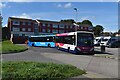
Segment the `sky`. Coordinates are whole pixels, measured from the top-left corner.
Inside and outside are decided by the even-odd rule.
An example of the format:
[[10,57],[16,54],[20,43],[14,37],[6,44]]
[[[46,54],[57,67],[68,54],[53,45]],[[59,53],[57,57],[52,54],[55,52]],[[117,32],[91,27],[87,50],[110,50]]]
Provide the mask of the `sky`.
[[77,8],[77,20],[78,22],[82,22],[84,20],[90,20],[93,24],[94,26],[98,25],[102,25],[104,28],[104,32],[116,32],[118,29],[118,2],[102,2],[104,0],[100,0],[101,2],[13,2],[15,1],[9,2],[2,2],[0,3],[0,7],[2,10],[3,24],[1,25],[5,26],[7,23],[8,17],[18,17],[23,18],[38,19],[42,20],[59,21],[65,19],[74,19],[76,22],[76,10],[75,12],[74,8]]

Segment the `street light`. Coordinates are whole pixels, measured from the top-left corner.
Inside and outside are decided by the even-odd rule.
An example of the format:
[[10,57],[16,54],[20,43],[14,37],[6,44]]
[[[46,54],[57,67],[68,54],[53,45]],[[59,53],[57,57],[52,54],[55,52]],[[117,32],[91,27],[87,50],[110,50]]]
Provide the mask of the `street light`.
[[0,27],[2,27],[2,20],[3,18],[0,11]]
[[[77,8],[74,8],[74,9],[76,12],[76,24],[77,22]],[[77,31],[77,26],[75,24],[75,31]]]

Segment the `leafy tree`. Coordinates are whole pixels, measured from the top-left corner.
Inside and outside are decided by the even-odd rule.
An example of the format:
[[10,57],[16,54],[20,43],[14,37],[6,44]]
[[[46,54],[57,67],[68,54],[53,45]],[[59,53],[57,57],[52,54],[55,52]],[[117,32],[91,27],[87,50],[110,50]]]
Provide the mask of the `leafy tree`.
[[86,24],[92,26],[93,26],[91,21],[87,20],[84,20],[83,19],[82,24]]
[[94,35],[96,36],[100,36],[101,34],[101,32],[102,34],[104,29],[103,26],[99,25],[95,25],[97,26],[93,27]]
[[2,39],[5,40],[9,40],[10,38],[10,31],[8,27],[3,27],[2,30]]
[[74,23],[76,22],[72,19],[65,19],[67,20],[62,20],[59,22],[65,22]]
[[77,22],[78,25],[82,24],[82,22]]

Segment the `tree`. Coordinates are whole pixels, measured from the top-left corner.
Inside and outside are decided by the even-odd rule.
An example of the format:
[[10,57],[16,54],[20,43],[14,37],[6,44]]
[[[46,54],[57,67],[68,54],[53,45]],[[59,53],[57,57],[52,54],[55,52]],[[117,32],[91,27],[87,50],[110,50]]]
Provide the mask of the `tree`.
[[100,36],[101,34],[101,32],[102,34],[104,29],[103,26],[99,25],[95,25],[97,26],[93,27],[94,35],[96,36]]
[[9,40],[10,38],[10,31],[8,27],[3,27],[2,30],[2,39],[5,40]]
[[62,20],[59,22],[65,22],[74,23],[76,22],[72,19],[65,19],[67,20]]
[[78,23],[75,23],[79,25],[83,23],[81,22],[77,22]]
[[83,19],[82,24],[86,24],[92,26],[93,26],[91,21],[87,20],[84,20]]

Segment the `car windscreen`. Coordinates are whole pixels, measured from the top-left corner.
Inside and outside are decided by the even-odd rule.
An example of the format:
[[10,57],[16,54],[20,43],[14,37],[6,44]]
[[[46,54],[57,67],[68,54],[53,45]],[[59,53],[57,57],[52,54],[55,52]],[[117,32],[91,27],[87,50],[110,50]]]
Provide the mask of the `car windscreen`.
[[102,39],[102,41],[108,41],[108,39]]

